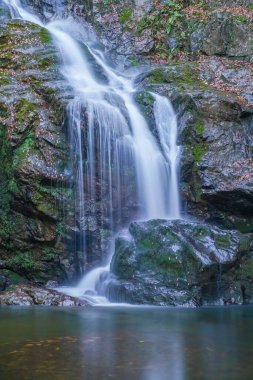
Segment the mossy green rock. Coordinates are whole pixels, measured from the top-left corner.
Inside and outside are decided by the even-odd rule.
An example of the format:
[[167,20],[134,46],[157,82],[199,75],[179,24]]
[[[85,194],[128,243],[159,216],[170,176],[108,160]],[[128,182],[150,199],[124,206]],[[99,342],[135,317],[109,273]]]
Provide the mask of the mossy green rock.
[[58,230],[58,226],[62,219],[63,210],[70,210],[72,193],[69,188],[68,178],[63,171],[68,168],[68,151],[66,141],[64,124],[66,99],[71,95],[58,69],[58,57],[52,42],[51,37],[45,29],[31,23],[18,20],[13,21],[2,21],[0,29],[0,156],[1,163],[0,174],[0,254],[1,268],[12,272],[26,279],[43,283],[50,279],[54,279],[61,282],[71,280],[71,276],[76,275],[76,257],[68,254],[64,234]]
[[206,294],[202,291],[208,285],[217,287],[221,276],[235,266],[242,256],[250,253],[250,237],[245,237],[235,231],[224,230],[208,225],[195,222],[180,220],[173,221],[159,220],[153,220],[146,222],[135,222],[130,225],[128,236],[121,236],[116,239],[115,252],[111,265],[112,272],[116,275],[119,282],[112,286],[111,297],[115,294],[115,287],[121,300],[134,303],[149,303],[159,305],[200,305],[206,302],[216,304],[225,295],[217,291],[215,294]]

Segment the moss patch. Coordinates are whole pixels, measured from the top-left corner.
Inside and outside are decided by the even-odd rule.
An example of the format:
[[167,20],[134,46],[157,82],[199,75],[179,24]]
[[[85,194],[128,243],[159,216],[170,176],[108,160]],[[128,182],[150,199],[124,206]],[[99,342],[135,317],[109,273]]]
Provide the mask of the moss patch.
[[228,235],[219,235],[221,236],[216,236],[215,239],[215,246],[218,248],[224,249],[228,249],[229,248],[231,244],[230,240],[230,236]]
[[15,117],[16,121],[22,122],[26,122],[29,117],[34,116],[35,116],[35,111],[37,107],[37,105],[24,98],[24,99],[19,100],[15,105]]
[[40,266],[39,264],[33,256],[34,255],[30,252],[17,252],[15,256],[12,257],[7,260],[7,264],[12,267],[16,269],[16,271],[25,272],[36,272],[40,270]]
[[204,143],[200,143],[200,144],[194,146],[193,149],[193,154],[195,162],[198,163],[200,162],[206,153],[207,149],[206,145]]
[[18,166],[20,162],[28,156],[30,152],[36,148],[35,140],[33,134],[30,132],[29,134],[23,142],[21,146],[15,150],[13,161],[14,166]]
[[124,23],[130,20],[130,19],[132,15],[132,10],[129,8],[124,8],[121,13],[119,17],[119,21],[122,23]]
[[204,124],[202,120],[198,119],[195,124],[195,130],[198,135],[203,135],[204,131]]
[[52,42],[52,37],[50,33],[49,33],[47,29],[43,28],[40,31],[40,38],[42,43],[47,44]]

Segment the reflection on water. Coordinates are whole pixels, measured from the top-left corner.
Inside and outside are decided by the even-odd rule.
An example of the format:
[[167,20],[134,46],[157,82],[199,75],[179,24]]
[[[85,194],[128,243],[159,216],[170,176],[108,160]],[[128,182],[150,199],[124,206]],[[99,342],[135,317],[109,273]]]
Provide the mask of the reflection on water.
[[127,308],[52,309],[42,308],[0,308],[0,380],[22,379],[83,380],[228,380],[253,380],[253,307],[245,307],[193,309],[134,308]]

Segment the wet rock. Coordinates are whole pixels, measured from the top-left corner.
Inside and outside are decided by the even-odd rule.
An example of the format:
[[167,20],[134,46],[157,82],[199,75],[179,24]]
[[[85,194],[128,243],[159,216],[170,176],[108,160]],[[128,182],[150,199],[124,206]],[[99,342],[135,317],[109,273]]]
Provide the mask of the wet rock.
[[62,282],[73,279],[77,274],[79,264],[75,251],[69,253],[67,249],[68,238],[73,238],[66,233],[73,220],[63,221],[63,210],[71,212],[73,193],[71,187],[68,166],[68,152],[65,125],[66,114],[65,107],[72,95],[58,69],[58,57],[50,36],[46,30],[28,22],[14,20],[12,21],[2,21],[0,29],[1,62],[0,77],[0,158],[2,164],[0,170],[0,257],[3,263],[2,267],[30,280],[42,282],[52,279]]
[[33,286],[16,286],[9,290],[4,292],[0,293],[0,305],[4,305],[29,306],[33,305],[54,306],[64,307],[83,306],[88,306],[87,302],[83,300],[73,297],[65,295],[57,291],[53,290],[45,289],[41,288],[37,288]]
[[66,5],[67,1],[65,0],[56,0],[58,1],[50,0],[24,0],[23,3],[30,8],[31,11],[34,12],[39,15],[42,19],[46,20],[50,20],[52,18],[56,15],[63,13],[64,9],[65,4]]
[[[178,116],[178,143],[181,147],[181,192],[187,212],[210,221],[226,228],[238,229],[243,232],[252,232],[252,216],[253,195],[251,183],[252,179],[252,127],[253,114],[252,105],[247,105],[247,97],[242,96],[253,92],[252,70],[249,65],[242,69],[232,62],[212,58],[199,65],[188,63],[179,63],[157,68],[139,77],[139,85],[144,89],[157,92],[171,99]],[[141,92],[137,99],[147,116],[152,130],[153,121],[152,116],[153,101],[148,91]]]
[[[204,303],[214,304],[218,302],[227,302],[228,296],[223,287],[235,286],[234,278],[230,279],[229,286],[225,278],[231,269],[235,267],[242,257],[250,252],[250,238],[242,235],[236,231],[222,230],[216,227],[191,221],[177,220],[178,221],[154,220],[146,222],[135,222],[130,225],[129,236],[121,236],[116,239],[115,254],[110,268],[119,280],[111,286],[110,295],[111,299],[117,294],[119,299],[134,303],[149,303],[157,305],[200,305]],[[239,301],[244,302],[242,292]]]
[[93,14],[94,18],[92,23],[99,35],[100,39],[111,59],[119,65],[123,65],[130,61],[133,62],[136,55],[144,55],[152,51],[155,43],[150,29],[145,30],[141,34],[137,32],[139,20],[151,9],[153,2],[141,1],[136,1],[134,5],[132,1],[129,1],[105,4],[98,0],[93,1]]
[[[27,284],[28,282],[29,281],[25,278],[17,274],[11,270],[5,269],[0,269],[0,291],[4,291],[5,290],[11,286],[21,284]],[[1,262],[0,263],[0,268],[4,268],[5,266],[3,261]]]
[[48,281],[45,285],[45,287],[50,289],[59,287],[59,285],[57,281]]

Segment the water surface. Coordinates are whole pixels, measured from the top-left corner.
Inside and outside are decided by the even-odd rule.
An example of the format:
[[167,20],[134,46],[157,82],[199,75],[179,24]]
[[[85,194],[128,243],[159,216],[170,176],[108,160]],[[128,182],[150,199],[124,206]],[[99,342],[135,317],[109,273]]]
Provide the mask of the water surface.
[[27,308],[9,308],[1,307],[0,312],[0,380],[22,379],[83,380],[209,380],[253,380],[253,307],[241,307],[190,309],[153,308],[149,307],[113,307],[81,309]]

